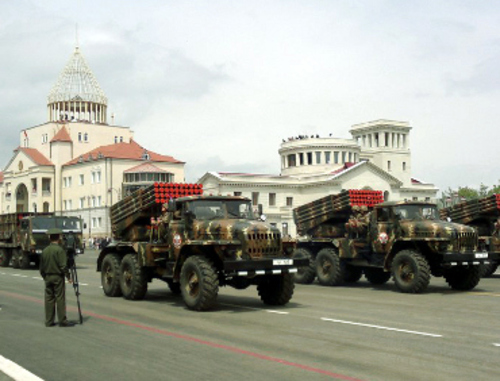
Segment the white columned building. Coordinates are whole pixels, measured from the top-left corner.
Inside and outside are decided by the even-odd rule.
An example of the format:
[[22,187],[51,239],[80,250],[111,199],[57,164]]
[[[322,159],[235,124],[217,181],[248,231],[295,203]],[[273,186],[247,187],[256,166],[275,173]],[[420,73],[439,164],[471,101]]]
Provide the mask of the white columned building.
[[276,175],[267,175],[244,173],[208,172],[198,180],[203,184],[205,193],[242,195],[252,199],[255,206],[261,203],[269,222],[280,228],[283,234],[295,236],[296,232],[292,211],[296,207],[326,195],[339,193],[344,189],[362,189],[381,190],[386,200],[416,200],[435,201],[438,190],[435,186],[416,179],[411,176],[410,125],[406,122],[382,120],[353,125],[350,131],[353,139],[341,139],[333,137],[321,137],[317,135],[292,137],[284,140],[279,149],[281,172]]

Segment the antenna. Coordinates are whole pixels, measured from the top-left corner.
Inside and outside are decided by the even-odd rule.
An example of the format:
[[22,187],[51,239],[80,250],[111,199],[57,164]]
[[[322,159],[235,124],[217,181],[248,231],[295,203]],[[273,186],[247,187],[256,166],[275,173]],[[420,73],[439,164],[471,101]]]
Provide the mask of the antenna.
[[80,48],[79,47],[79,42],[78,27],[78,23],[76,23],[75,26],[75,32],[76,36],[75,34],[76,42],[76,49]]

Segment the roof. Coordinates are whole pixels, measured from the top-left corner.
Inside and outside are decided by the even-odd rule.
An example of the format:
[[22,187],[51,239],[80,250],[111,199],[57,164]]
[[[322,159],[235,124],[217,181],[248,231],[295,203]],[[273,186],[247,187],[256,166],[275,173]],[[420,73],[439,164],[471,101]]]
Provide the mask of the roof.
[[83,161],[96,160],[107,158],[121,159],[138,160],[147,160],[151,162],[163,162],[170,163],[183,164],[185,163],[170,156],[162,155],[146,149],[131,139],[130,143],[122,142],[96,148],[64,164],[64,166],[73,165]]
[[168,173],[168,172],[162,169],[161,169],[154,165],[149,162],[146,162],[131,168],[124,171],[124,173]]
[[76,47],[74,52],[69,61],[59,76],[57,81],[51,90],[48,96],[48,103],[71,101],[87,101],[107,105],[107,98],[85,60],[78,47]]
[[65,126],[62,126],[62,127],[51,140],[50,142],[72,142],[72,140]]
[[25,154],[38,165],[53,166],[54,164],[48,159],[39,151],[37,149],[31,148],[22,147],[18,147],[13,151],[15,152],[19,151],[24,153]]

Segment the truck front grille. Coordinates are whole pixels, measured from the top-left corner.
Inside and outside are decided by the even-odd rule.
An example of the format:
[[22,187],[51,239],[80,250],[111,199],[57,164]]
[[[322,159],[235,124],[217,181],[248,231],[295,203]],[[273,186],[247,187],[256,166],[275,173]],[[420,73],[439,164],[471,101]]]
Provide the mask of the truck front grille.
[[471,251],[475,250],[477,248],[477,244],[478,240],[477,235],[475,232],[459,232],[457,236],[457,246],[456,248],[458,252]]
[[281,253],[281,237],[279,233],[251,233],[246,235],[247,241],[247,251],[250,256],[254,258],[264,257],[269,256],[279,256]]

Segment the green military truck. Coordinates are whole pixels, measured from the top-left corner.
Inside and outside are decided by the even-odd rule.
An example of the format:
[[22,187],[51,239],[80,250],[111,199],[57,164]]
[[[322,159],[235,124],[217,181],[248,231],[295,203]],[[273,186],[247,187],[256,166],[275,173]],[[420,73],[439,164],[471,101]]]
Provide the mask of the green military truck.
[[348,282],[357,282],[363,274],[371,284],[383,284],[393,276],[396,286],[403,293],[420,293],[427,289],[431,275],[444,277],[450,287],[456,290],[471,290],[479,283],[481,271],[479,266],[497,257],[494,253],[478,250],[478,237],[475,229],[467,226],[440,220],[436,205],[422,202],[382,202],[382,193],[378,191],[367,191],[349,190],[336,195],[330,195],[294,209],[294,218],[300,237],[293,258],[309,258],[311,265],[300,269],[295,276],[296,281],[302,283],[310,283],[317,277],[320,284],[333,286]]
[[12,213],[0,215],[0,266],[7,267],[11,264],[13,268],[28,269],[32,262],[38,265],[40,256],[44,248],[50,244],[47,234],[48,229],[56,227],[62,229],[63,233],[63,244],[71,257],[83,253],[82,228],[81,220],[77,217],[61,216],[56,216],[52,213]]
[[[477,230],[479,237],[479,242],[484,245],[485,250],[497,257],[500,255],[500,194],[494,194],[489,196],[462,202],[447,208],[440,209],[441,218],[473,227]],[[483,277],[491,276],[497,269],[499,264],[498,260],[491,260],[483,266]]]
[[[187,308],[199,311],[210,309],[215,305],[220,286],[231,286],[237,289],[243,289],[255,284],[261,299],[267,305],[285,305],[291,298],[294,290],[293,275],[301,265],[307,265],[307,259],[292,259],[294,243],[284,242],[278,229],[257,219],[253,214],[251,200],[236,196],[203,196],[187,189],[177,193],[179,197],[175,198],[164,190],[164,183],[160,183],[137,191],[112,206],[110,214],[114,240],[100,252],[97,263],[97,270],[101,272],[102,287],[106,296],[122,296],[127,299],[138,300],[145,297],[149,283],[154,279],[165,281],[173,293],[181,293]],[[159,216],[161,205],[168,201],[168,208],[156,232],[150,218]],[[182,188],[182,184],[177,184],[177,188]]]

